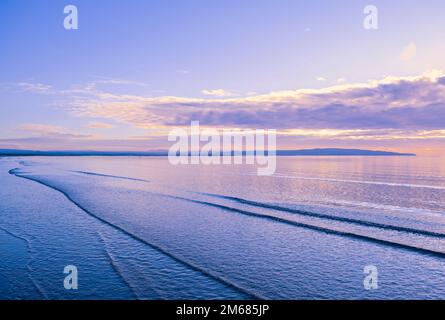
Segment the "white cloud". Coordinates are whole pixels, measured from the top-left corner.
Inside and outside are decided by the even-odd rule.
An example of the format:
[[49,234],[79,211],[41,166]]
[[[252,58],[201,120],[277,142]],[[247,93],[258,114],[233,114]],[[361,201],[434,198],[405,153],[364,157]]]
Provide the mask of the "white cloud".
[[191,120],[199,120],[203,126],[270,128],[290,129],[294,128],[307,129],[339,129],[343,130],[368,129],[419,129],[432,130],[445,128],[445,119],[433,115],[445,112],[445,77],[443,73],[436,71],[410,77],[387,77],[381,80],[355,84],[345,83],[319,89],[303,89],[273,92],[261,95],[223,98],[192,98],[172,96],[145,97],[141,96],[123,95],[101,92],[89,92],[83,97],[73,96],[69,107],[76,116],[110,119],[131,124],[138,128],[164,128],[174,126],[189,125]]
[[323,82],[327,80],[325,79],[327,78],[320,76],[315,78],[317,79],[315,80]]
[[40,83],[20,82],[16,84],[24,91],[35,93],[48,93],[52,90],[52,86],[50,85]]
[[212,90],[201,90],[202,94],[210,96],[221,97],[225,97],[230,96],[233,94],[223,89],[214,89]]
[[98,80],[93,83],[98,84],[107,84],[122,85],[126,85],[145,86],[150,86],[149,84],[141,82],[135,81],[126,80],[118,79],[107,79],[103,80]]
[[94,80],[89,82],[81,87],[85,90],[94,90],[101,86],[108,85],[132,86],[147,87],[151,85],[144,82],[122,79],[105,77],[101,76],[91,76],[96,79]]
[[[410,77],[391,77],[359,83],[345,83],[341,81],[337,85],[314,89],[302,89],[272,92],[265,94],[254,94],[247,96],[192,98],[177,96],[158,96],[152,97],[118,94],[103,91],[78,89],[52,92],[56,97],[61,99],[59,104],[68,108],[72,115],[90,118],[91,120],[104,119],[103,122],[90,122],[86,127],[95,128],[105,128],[109,126],[107,119],[132,125],[133,127],[151,130],[150,136],[166,134],[173,126],[189,126],[191,120],[199,120],[202,127],[231,128],[278,128],[281,142],[284,137],[289,137],[290,145],[296,141],[295,137],[314,139],[314,146],[323,139],[335,139],[339,141],[385,141],[396,146],[404,141],[437,140],[436,144],[442,143],[445,138],[445,118],[437,115],[445,113],[445,74],[437,70]],[[60,126],[30,123],[21,125],[18,129],[40,139],[66,140],[70,143],[76,140],[91,142],[94,136],[76,133]]]

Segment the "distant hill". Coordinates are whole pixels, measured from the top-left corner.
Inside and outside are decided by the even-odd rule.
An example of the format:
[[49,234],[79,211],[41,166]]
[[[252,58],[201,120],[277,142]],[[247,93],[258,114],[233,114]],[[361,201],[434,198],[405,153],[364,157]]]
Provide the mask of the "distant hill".
[[277,155],[284,156],[416,156],[416,154],[410,153],[402,153],[382,151],[355,149],[328,148],[319,148],[317,149],[289,150],[283,150],[277,151]]
[[[168,151],[125,152],[109,151],[38,151],[30,150],[8,149],[0,149],[0,156],[164,156],[168,155]],[[288,150],[277,150],[277,155],[280,156],[416,156],[416,154],[410,153],[402,153],[383,151],[352,149],[330,148],[320,148],[316,149]],[[243,155],[250,152],[243,152]]]

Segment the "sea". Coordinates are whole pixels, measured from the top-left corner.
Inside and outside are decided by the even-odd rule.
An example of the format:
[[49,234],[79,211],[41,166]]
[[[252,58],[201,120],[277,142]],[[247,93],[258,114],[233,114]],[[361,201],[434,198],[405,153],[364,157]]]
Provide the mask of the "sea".
[[0,299],[302,299],[445,299],[445,157],[374,156],[278,156],[276,172],[268,176],[258,176],[255,165],[172,165],[166,157],[77,156],[73,157],[0,157]]

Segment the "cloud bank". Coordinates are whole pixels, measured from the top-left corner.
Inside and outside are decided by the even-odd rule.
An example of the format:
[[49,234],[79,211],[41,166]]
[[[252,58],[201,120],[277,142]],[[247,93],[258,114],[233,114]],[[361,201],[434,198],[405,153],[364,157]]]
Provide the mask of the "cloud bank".
[[388,77],[381,80],[358,84],[343,84],[322,89],[303,89],[291,91],[278,91],[267,94],[237,98],[206,99],[169,96],[155,97],[147,97],[127,95],[119,95],[103,92],[92,92],[72,98],[69,108],[75,115],[96,118],[111,119],[131,124],[140,128],[187,126],[193,121],[199,121],[203,126],[249,128],[271,128],[280,130],[299,129],[366,130],[439,130],[445,128],[445,75],[440,72],[430,72],[414,77]]
[[[271,92],[267,94],[253,94],[246,96],[209,96],[205,98],[197,98],[174,96],[156,96],[152,97],[113,93],[88,84],[63,90],[56,90],[50,86],[21,85],[22,91],[32,91],[38,94],[53,94],[56,107],[68,111],[72,116],[85,118],[84,131],[90,129],[92,134],[79,134],[62,127],[38,124],[23,124],[17,131],[30,134],[31,138],[2,139],[0,144],[4,146],[16,146],[29,148],[35,145],[46,148],[60,148],[61,143],[66,148],[84,148],[125,150],[134,149],[165,149],[167,133],[174,127],[189,127],[192,121],[200,121],[201,127],[252,129],[276,129],[279,136],[277,140],[280,148],[333,147],[348,147],[397,150],[407,152],[423,150],[428,153],[443,154],[445,142],[445,75],[437,70],[412,77],[389,77],[364,83],[351,84],[340,81],[338,85],[319,89],[303,89]],[[125,128],[133,128],[137,135],[132,136]],[[97,136],[98,128],[104,135]]]

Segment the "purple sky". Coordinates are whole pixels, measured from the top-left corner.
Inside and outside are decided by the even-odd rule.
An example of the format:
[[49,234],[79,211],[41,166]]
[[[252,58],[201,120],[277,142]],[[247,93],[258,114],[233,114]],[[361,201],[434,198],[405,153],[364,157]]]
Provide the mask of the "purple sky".
[[427,155],[445,155],[445,44],[443,40],[445,5],[444,1],[373,1],[379,11],[379,29],[366,31],[363,26],[365,1],[304,1],[286,0],[206,1],[202,0],[178,1],[96,1],[74,0],[79,12],[79,30],[64,30],[63,25],[65,1],[45,0],[3,0],[0,4],[0,109],[0,148],[49,149],[141,150],[166,149],[170,146],[166,136],[172,128],[189,126],[191,121],[200,121],[201,127],[252,129],[259,128],[278,129],[278,148],[346,147],[409,151]]

